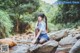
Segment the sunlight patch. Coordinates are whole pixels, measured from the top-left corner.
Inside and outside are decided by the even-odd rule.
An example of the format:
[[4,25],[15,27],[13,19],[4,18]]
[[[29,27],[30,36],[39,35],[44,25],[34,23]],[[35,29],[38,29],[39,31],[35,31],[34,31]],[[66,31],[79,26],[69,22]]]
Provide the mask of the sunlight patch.
[[41,0],[47,3],[52,4],[56,2],[58,0]]

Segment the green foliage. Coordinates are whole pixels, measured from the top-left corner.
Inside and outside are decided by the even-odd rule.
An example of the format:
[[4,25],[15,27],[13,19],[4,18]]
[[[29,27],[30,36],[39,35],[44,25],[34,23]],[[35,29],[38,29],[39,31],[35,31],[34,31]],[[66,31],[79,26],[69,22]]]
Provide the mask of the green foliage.
[[11,35],[10,34],[11,30],[13,26],[13,25],[9,16],[8,13],[2,10],[0,10],[0,31],[1,35],[0,36],[4,35],[5,36]]
[[0,0],[0,9],[3,9],[9,11],[9,12],[20,13],[28,12],[31,13],[37,9],[39,5],[39,0]]
[[[4,18],[1,18],[0,20],[5,19],[6,21],[4,22],[4,21],[1,21],[1,24],[3,24],[1,25],[1,30],[0,31],[3,30],[3,28],[5,28],[4,31],[2,31],[4,33],[0,35],[4,35],[4,34],[9,35],[11,31],[15,33],[19,33],[21,31],[21,32],[25,30],[27,25],[29,25],[29,23],[32,21],[33,17],[31,14],[37,10],[39,6],[39,0],[0,0],[0,10],[4,10],[0,12],[0,15],[3,16]],[[4,15],[3,14],[1,14],[1,12],[4,12]],[[3,27],[3,25],[5,26]],[[12,27],[14,28],[12,29]],[[4,12],[4,11],[6,11]],[[5,12],[7,12],[5,13]],[[8,23],[8,22],[10,22]],[[7,18],[8,17],[8,18]],[[12,21],[12,22],[11,22]],[[7,26],[6,25],[7,25]],[[3,28],[2,28],[3,27]],[[6,29],[6,30],[5,30]]]
[[29,23],[33,21],[33,16],[32,15],[27,13],[27,14],[22,15],[19,17],[22,17],[21,20],[23,23]]
[[[17,33],[21,33],[25,31],[27,26],[27,28],[30,27],[31,29],[30,25],[32,25],[33,29],[34,31],[34,27],[33,26],[35,26],[35,21],[37,21],[37,15],[41,13],[44,13],[47,17],[48,21],[48,25],[49,31],[58,30],[62,29],[63,28],[73,28],[78,26],[79,24],[80,26],[80,17],[79,19],[80,15],[80,5],[78,4],[64,4],[58,5],[52,4],[54,5],[49,5],[49,4],[44,2],[40,0],[0,0],[0,35],[5,35],[3,36],[9,35],[11,31],[15,33],[15,32]],[[60,1],[65,1],[63,0],[57,0]],[[67,1],[71,1],[69,0],[64,0]],[[76,0],[79,1],[80,1],[80,0]]]
[[56,16],[56,21],[54,22],[59,23],[66,23],[70,22],[70,23],[74,22],[74,23],[79,20],[79,11],[80,11],[78,7],[75,5],[67,5],[69,4],[65,5],[65,3],[62,8],[61,7],[61,11],[60,9],[59,12]]
[[[48,23],[49,27],[48,27],[51,31],[51,28],[55,28],[52,30],[56,30],[64,28],[73,28],[80,25],[79,23],[80,21],[79,22],[80,18],[78,17],[80,17],[79,13],[80,15],[80,5],[78,4],[62,4],[58,5],[52,4],[54,5],[49,5],[49,4],[44,2],[40,2],[40,6],[38,10],[38,11],[42,12],[46,15],[48,19]],[[64,0],[58,0],[58,1],[62,1],[63,3]],[[69,1],[71,0],[66,0],[64,1]],[[78,1],[79,1],[80,0],[78,0]]]

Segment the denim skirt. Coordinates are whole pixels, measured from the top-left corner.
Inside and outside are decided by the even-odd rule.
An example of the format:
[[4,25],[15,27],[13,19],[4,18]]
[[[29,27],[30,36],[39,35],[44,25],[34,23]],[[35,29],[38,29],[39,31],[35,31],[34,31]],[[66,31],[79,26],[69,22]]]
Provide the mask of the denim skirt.
[[47,41],[49,40],[48,34],[47,36],[47,33],[43,34],[40,34],[38,38],[38,41],[42,38],[46,39],[44,40]]

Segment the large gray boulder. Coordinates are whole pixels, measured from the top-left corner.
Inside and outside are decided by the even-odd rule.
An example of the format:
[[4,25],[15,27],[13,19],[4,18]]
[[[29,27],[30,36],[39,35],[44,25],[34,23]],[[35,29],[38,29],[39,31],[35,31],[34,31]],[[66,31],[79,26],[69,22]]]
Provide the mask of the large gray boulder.
[[36,46],[34,47],[38,49],[33,50],[32,53],[49,53],[53,52],[58,45],[58,42],[54,40],[51,40],[47,42],[40,46],[38,44],[39,47]]
[[69,53],[80,53],[80,39],[79,39],[70,50]]
[[60,39],[67,36],[68,34],[67,30],[61,30],[59,31],[48,33],[48,36],[51,38],[49,39],[54,39],[55,40]]
[[61,51],[59,50],[64,51],[69,51],[74,44],[76,43],[77,39],[73,37],[71,36],[73,35],[68,35],[68,36],[60,40],[57,50],[57,51]]

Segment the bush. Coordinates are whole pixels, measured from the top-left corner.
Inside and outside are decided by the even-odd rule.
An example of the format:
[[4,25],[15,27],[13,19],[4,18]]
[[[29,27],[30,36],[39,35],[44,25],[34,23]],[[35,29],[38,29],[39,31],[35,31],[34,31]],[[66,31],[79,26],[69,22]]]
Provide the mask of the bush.
[[0,35],[1,37],[5,37],[9,35],[12,29],[13,25],[9,16],[8,13],[2,10],[0,10]]

